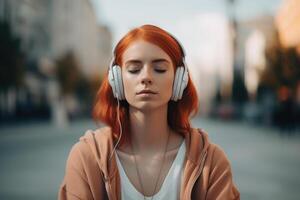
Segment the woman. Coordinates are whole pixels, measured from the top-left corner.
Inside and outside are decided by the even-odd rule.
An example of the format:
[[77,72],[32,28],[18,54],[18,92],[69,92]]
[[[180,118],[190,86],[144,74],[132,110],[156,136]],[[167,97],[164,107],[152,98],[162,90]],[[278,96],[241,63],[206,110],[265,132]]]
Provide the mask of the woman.
[[198,101],[195,88],[189,76],[184,60],[185,55],[182,47],[176,39],[168,33],[160,28],[152,25],[145,25],[129,31],[115,47],[114,54],[108,74],[104,79],[97,95],[93,113],[96,120],[104,122],[108,126],[92,131],[87,131],[73,147],[68,157],[65,175],[59,194],[59,199],[93,199],[97,200],[108,199],[112,200],[149,199],[183,200],[194,199],[239,199],[239,193],[233,182],[230,164],[224,152],[217,146],[209,142],[207,134],[199,129],[192,128],[189,120],[190,114],[196,114],[198,110]]

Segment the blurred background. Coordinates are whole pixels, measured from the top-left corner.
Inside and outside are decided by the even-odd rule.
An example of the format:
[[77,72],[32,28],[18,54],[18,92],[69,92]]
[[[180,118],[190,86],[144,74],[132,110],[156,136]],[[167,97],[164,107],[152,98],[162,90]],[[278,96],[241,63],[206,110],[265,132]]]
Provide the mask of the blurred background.
[[98,128],[91,118],[91,111],[95,95],[107,70],[113,47],[129,29],[148,23],[162,27],[176,36],[185,48],[187,64],[199,95],[200,109],[199,115],[192,119],[193,126],[201,127],[209,133],[211,141],[219,145],[225,150],[232,165],[234,180],[241,193],[241,199],[299,199],[300,167],[300,0],[216,0],[212,1],[206,0],[175,1],[167,0],[122,1],[112,0],[0,0],[0,199],[56,199],[59,186],[63,178],[66,158],[71,147],[86,130]]

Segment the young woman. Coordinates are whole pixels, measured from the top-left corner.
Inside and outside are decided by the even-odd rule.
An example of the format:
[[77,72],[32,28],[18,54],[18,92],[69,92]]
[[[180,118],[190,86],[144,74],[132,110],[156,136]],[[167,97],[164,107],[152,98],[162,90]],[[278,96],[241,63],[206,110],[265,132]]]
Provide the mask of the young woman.
[[221,199],[240,199],[238,191],[233,182],[230,164],[225,154],[220,147],[210,142],[206,133],[199,129],[192,128],[189,120],[190,116],[196,114],[198,110],[198,101],[195,88],[188,74],[188,70],[184,60],[185,56],[183,48],[175,38],[163,29],[152,25],[144,25],[130,31],[119,41],[114,50],[114,55],[108,72],[98,92],[93,112],[96,120],[103,122],[108,125],[93,131],[88,130],[73,147],[68,157],[64,179],[59,192],[59,199],[63,200],[67,199],[126,200],[154,199],[158,200]]

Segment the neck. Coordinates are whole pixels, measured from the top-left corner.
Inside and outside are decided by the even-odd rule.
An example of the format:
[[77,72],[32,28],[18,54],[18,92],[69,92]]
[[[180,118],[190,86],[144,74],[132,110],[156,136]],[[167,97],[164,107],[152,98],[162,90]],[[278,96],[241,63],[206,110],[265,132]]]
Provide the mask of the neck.
[[164,107],[145,112],[134,108],[130,107],[129,112],[130,117],[131,135],[131,141],[137,151],[142,152],[154,153],[161,150],[165,145],[168,139],[168,135],[169,135],[171,131],[168,125],[167,118],[167,106]]

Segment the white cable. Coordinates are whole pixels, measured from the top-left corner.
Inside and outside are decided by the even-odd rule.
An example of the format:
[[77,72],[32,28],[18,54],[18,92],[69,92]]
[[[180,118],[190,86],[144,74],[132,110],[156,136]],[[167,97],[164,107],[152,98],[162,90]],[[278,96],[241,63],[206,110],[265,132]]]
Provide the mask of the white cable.
[[118,140],[115,146],[114,147],[110,157],[109,160],[110,161],[117,146],[120,141],[120,140],[122,136],[122,127],[119,114],[119,104],[118,93],[117,95],[117,99],[118,105],[117,112],[117,116],[120,129],[120,135]]

